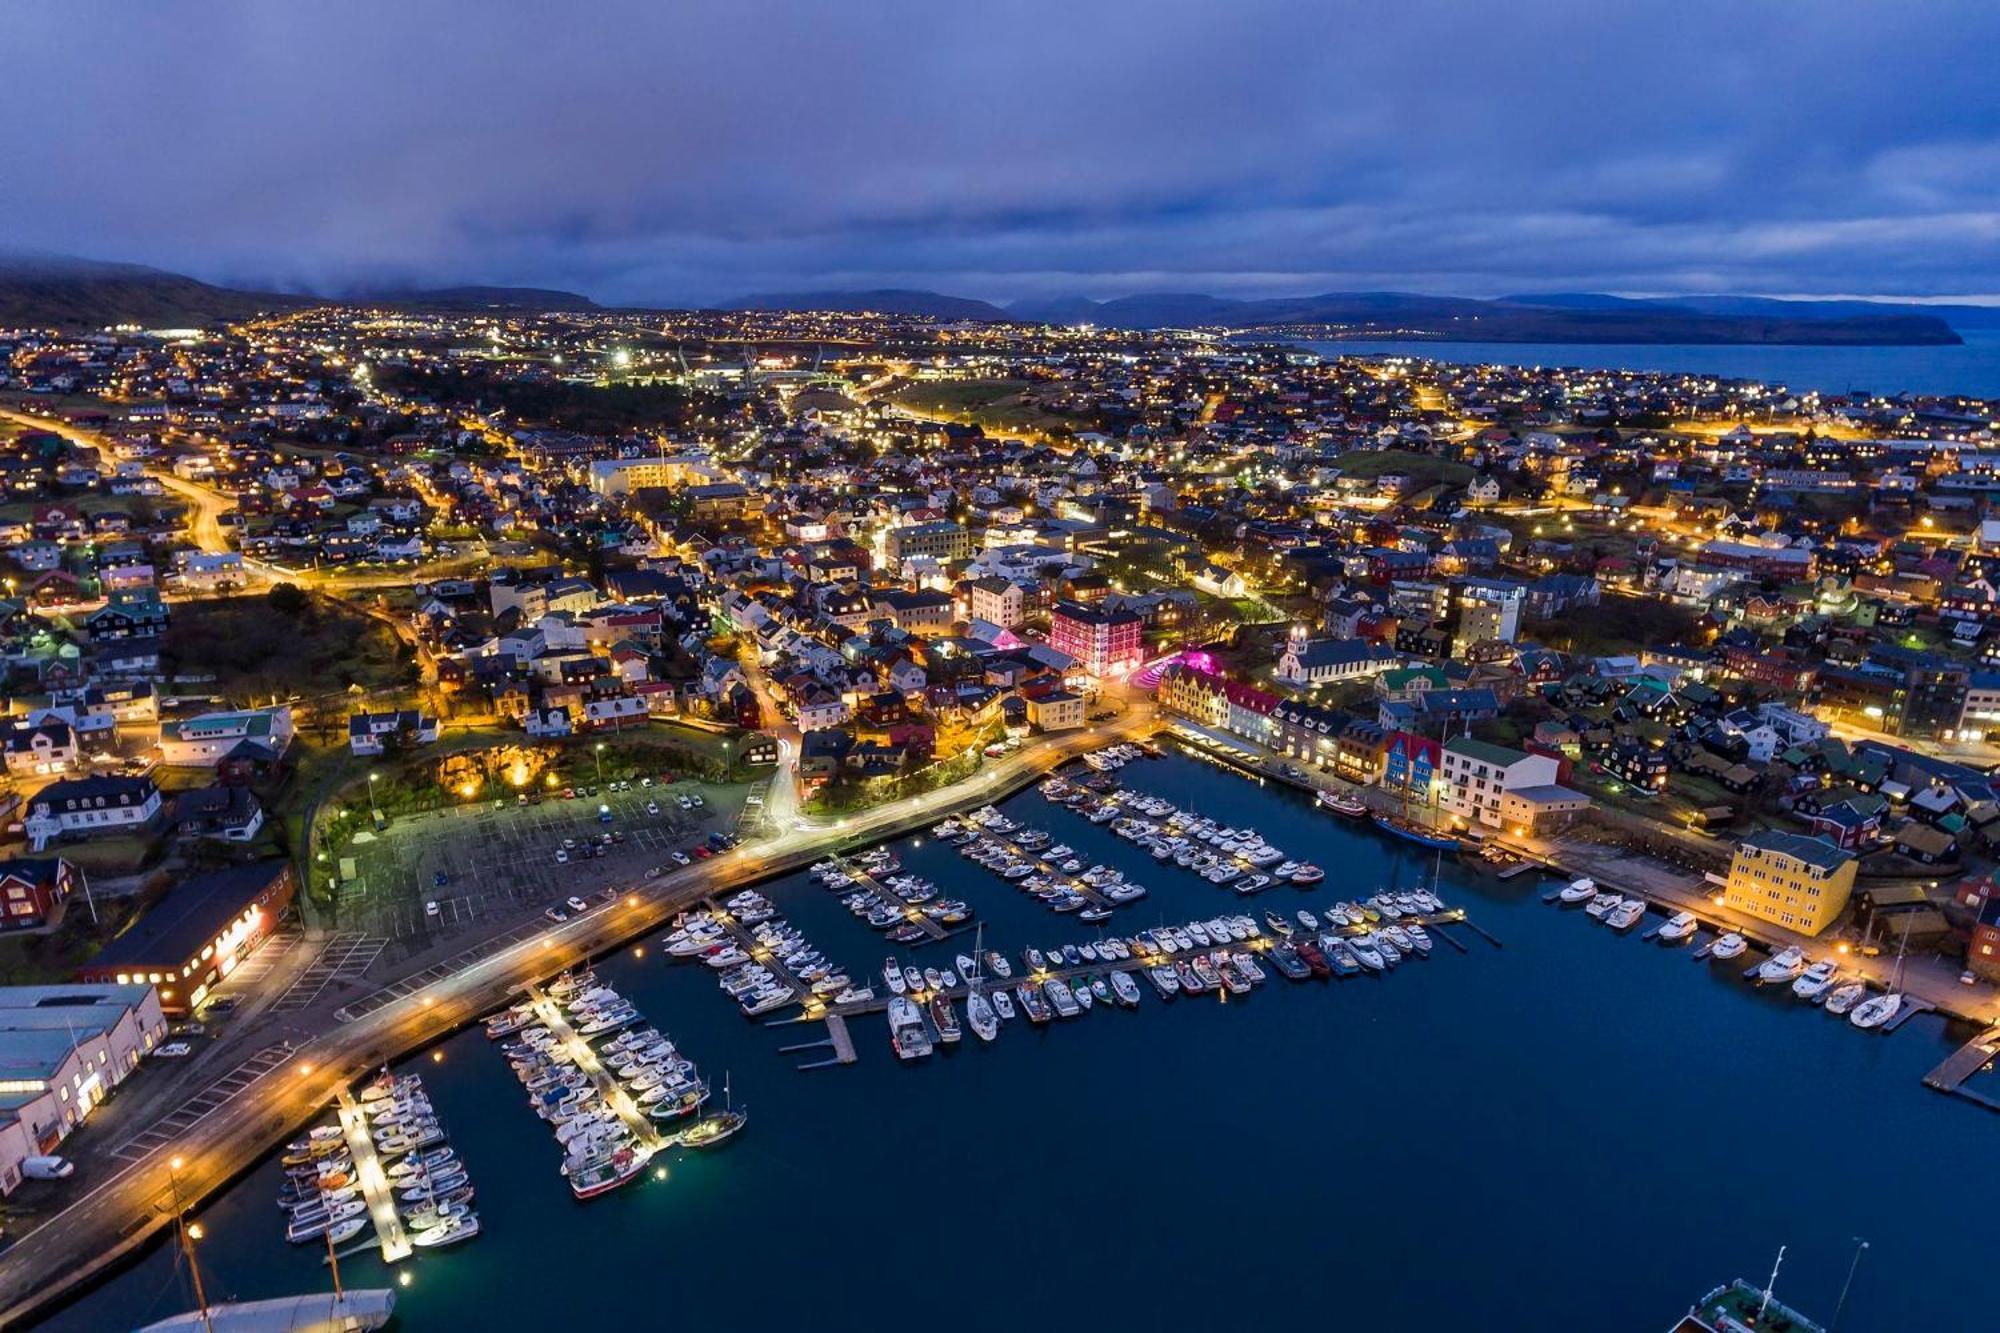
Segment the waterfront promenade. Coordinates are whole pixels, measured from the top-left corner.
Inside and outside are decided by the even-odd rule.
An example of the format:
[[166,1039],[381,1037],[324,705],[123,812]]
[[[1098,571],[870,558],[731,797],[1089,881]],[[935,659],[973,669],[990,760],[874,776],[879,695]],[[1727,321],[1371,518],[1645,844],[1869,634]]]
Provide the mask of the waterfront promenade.
[[[94,1282],[126,1260],[173,1220],[173,1183],[189,1206],[217,1191],[330,1103],[345,1086],[503,1005],[530,985],[656,928],[701,900],[802,868],[823,856],[918,829],[956,811],[992,802],[1077,756],[1108,744],[1147,737],[1161,725],[1141,706],[1106,724],[1037,740],[959,783],[837,819],[795,823],[726,853],[633,886],[615,903],[498,951],[419,991],[342,1024],[329,1013],[315,1017],[315,1031],[302,1031],[290,1062],[196,1124],[185,1138],[168,1143],[109,1178],[18,1240],[0,1259],[0,1327],[15,1327],[46,1306]],[[169,1160],[181,1159],[175,1182],[169,1179]]]

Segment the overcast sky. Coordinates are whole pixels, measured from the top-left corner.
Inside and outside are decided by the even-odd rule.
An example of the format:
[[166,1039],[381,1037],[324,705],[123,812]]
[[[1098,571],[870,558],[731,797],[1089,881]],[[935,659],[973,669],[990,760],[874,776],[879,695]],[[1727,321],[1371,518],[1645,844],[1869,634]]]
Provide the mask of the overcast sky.
[[156,264],[215,280],[318,288],[386,280],[566,286],[609,302],[681,303],[805,287],[920,286],[986,298],[1179,290],[1255,295],[1384,288],[1477,295],[1565,289],[1981,296],[2000,292],[2000,4],[1760,0],[1705,3],[1333,3],[1328,0],[1063,0],[1059,3],[740,0],[189,3],[9,0],[0,16],[0,245]]

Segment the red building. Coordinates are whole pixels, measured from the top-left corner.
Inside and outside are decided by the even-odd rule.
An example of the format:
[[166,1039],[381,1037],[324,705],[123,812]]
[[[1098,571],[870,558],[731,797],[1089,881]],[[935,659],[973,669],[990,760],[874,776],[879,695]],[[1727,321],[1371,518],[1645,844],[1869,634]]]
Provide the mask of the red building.
[[1142,617],[1131,611],[1114,611],[1067,601],[1058,603],[1052,612],[1049,646],[1077,660],[1083,670],[1093,677],[1102,678],[1121,675],[1140,665],[1144,656]]
[[45,925],[54,911],[74,890],[83,887],[82,872],[62,857],[11,859],[0,863],[0,929],[27,929]]

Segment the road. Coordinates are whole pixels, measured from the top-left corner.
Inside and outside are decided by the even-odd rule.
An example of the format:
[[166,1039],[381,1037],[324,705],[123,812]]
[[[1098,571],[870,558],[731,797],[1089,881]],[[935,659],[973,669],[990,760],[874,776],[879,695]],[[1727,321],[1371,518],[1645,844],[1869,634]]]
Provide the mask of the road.
[[701,899],[802,867],[831,852],[921,828],[954,810],[989,802],[1061,763],[1106,744],[1147,736],[1160,725],[1149,711],[1131,710],[1113,723],[1038,740],[955,785],[822,824],[773,824],[773,831],[726,854],[632,886],[625,898],[492,955],[416,994],[344,1024],[329,1009],[293,1016],[292,1030],[301,1034],[292,1062],[200,1121],[183,1140],[166,1145],[109,1179],[21,1238],[0,1257],[0,1327],[15,1327],[43,1307],[102,1277],[171,1222],[173,1189],[190,1205],[208,1197],[333,1101],[337,1091],[407,1052],[437,1040],[500,1006],[528,984],[588,960],[660,925]]

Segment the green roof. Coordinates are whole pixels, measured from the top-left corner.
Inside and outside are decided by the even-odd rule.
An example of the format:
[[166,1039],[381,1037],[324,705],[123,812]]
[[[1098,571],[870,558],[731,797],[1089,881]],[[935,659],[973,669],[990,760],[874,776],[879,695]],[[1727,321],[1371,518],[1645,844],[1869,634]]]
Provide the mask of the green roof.
[[1528,756],[1524,752],[1507,747],[1466,737],[1460,736],[1447,741],[1444,746],[1445,750],[1462,754],[1490,763],[1506,767]]
[[1830,872],[1850,861],[1852,857],[1829,841],[1818,837],[1773,830],[1753,834],[1743,839],[1741,845],[1784,855]]

